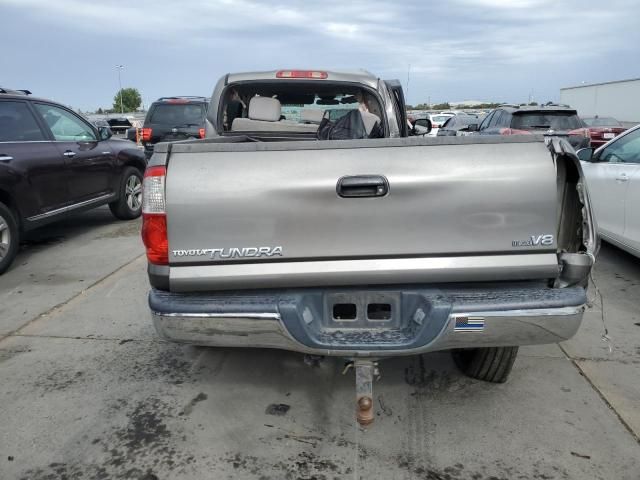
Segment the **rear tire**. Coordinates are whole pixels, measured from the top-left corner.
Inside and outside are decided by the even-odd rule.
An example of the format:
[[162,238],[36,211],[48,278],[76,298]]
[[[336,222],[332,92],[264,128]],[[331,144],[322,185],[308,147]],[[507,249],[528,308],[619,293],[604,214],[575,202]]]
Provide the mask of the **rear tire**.
[[507,379],[511,371],[517,355],[518,347],[496,347],[452,350],[453,359],[459,369],[466,375],[472,378],[495,383],[504,383]]
[[137,218],[141,215],[142,207],[142,183],[143,175],[137,168],[131,167],[126,167],[123,172],[121,179],[119,190],[119,196],[117,200],[109,204],[110,210],[115,217],[122,220],[129,220]]
[[4,204],[0,202],[0,274],[3,274],[10,266],[14,260],[18,252],[20,239],[18,224],[14,213]]

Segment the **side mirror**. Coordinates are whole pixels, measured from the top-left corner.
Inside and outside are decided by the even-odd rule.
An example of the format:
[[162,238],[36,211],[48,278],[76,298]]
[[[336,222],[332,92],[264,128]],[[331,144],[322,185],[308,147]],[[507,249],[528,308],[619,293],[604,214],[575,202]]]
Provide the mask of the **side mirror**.
[[413,135],[425,135],[431,132],[432,128],[432,123],[430,119],[422,118],[423,119],[418,119],[414,122],[412,132]]
[[471,132],[475,132],[479,131],[479,125],[477,124],[469,124],[466,128],[467,131]]
[[106,126],[99,126],[98,129],[100,140],[107,140],[112,137],[113,134],[110,128]]
[[584,148],[577,150],[576,154],[579,160],[586,162],[590,162],[594,161],[593,154],[595,149],[591,147],[586,147],[588,148]]
[[128,128],[126,131],[126,138],[131,141],[136,142],[137,138],[137,133],[136,128],[132,127],[133,128]]

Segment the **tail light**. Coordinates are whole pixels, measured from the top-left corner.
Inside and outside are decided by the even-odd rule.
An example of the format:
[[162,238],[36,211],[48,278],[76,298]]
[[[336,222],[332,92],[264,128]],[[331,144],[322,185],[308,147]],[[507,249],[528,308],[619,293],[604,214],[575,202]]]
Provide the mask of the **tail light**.
[[145,141],[150,141],[152,136],[152,129],[150,128],[142,128],[142,140]]
[[510,128],[504,128],[500,129],[500,134],[503,135],[529,135],[532,133],[529,131]]
[[206,138],[205,137],[205,130],[204,128],[200,128],[199,131],[199,137],[202,139]]
[[143,182],[143,200],[142,211],[143,221],[141,233],[142,239],[145,246],[148,262],[159,265],[168,265],[168,240],[165,201],[165,186],[166,168],[163,166],[154,166],[149,168],[145,172]]
[[568,132],[568,135],[573,135],[582,136],[588,138],[590,138],[590,130],[587,128],[578,128],[580,129],[575,129]]

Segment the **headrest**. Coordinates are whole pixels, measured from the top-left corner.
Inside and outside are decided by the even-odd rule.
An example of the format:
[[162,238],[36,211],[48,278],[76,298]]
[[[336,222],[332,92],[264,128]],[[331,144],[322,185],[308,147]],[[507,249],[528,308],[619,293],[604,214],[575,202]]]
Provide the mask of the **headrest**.
[[281,105],[278,99],[267,97],[255,96],[251,98],[249,105],[248,117],[253,120],[270,121],[279,121],[281,114]]
[[324,116],[325,111],[321,109],[302,109],[300,114],[300,118],[302,122],[313,123],[317,123],[319,124],[322,120]]

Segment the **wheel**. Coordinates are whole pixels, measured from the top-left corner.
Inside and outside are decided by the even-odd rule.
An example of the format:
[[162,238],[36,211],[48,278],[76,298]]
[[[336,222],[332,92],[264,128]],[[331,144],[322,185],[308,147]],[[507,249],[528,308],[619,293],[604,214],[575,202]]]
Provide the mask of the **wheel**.
[[454,361],[460,370],[467,376],[477,379],[495,383],[503,383],[507,380],[517,356],[518,346],[513,347],[497,347],[466,349],[453,350],[452,354]]
[[128,220],[137,218],[141,215],[142,199],[142,173],[137,169],[133,167],[126,167],[122,174],[121,181],[119,199],[109,204],[110,210],[115,217],[122,220]]
[[0,202],[0,274],[4,273],[12,263],[16,256],[19,248],[19,231],[18,224],[14,215],[7,206]]

